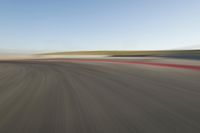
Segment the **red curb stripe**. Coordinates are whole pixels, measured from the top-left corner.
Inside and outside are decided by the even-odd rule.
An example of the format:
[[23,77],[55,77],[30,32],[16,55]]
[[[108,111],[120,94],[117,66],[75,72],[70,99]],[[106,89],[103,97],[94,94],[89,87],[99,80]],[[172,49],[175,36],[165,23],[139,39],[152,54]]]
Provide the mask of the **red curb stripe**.
[[196,70],[200,70],[200,66],[187,65],[175,64],[170,64],[160,63],[144,62],[139,62],[123,61],[119,61],[103,60],[66,60],[64,61],[71,62],[105,62],[110,63],[125,64],[134,64],[145,65],[158,66],[165,67],[178,68],[185,69]]

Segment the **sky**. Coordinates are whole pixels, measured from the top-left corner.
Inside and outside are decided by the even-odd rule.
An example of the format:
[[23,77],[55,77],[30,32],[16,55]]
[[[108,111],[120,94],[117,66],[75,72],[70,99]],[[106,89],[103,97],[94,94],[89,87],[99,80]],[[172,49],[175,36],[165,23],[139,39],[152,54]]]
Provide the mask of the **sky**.
[[159,50],[183,48],[193,46],[199,46],[200,42],[200,0],[0,0],[0,50],[42,51],[68,51],[91,50]]

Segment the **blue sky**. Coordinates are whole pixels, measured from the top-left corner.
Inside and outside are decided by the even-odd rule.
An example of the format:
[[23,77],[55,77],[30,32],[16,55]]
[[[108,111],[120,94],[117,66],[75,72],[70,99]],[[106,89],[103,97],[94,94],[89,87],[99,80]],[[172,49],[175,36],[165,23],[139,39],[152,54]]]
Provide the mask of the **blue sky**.
[[169,49],[186,47],[192,45],[200,44],[200,0],[0,0],[0,49],[24,50],[33,51],[59,51],[82,50],[140,50]]

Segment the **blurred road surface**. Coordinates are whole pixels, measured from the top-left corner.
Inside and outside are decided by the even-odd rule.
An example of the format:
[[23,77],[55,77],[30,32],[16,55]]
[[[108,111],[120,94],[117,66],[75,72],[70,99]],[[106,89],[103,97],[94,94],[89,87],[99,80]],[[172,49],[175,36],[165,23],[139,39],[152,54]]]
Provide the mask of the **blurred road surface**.
[[200,71],[172,68],[158,67],[152,66],[104,63],[86,63],[82,62],[78,63],[43,61],[0,61],[0,133],[200,133]]

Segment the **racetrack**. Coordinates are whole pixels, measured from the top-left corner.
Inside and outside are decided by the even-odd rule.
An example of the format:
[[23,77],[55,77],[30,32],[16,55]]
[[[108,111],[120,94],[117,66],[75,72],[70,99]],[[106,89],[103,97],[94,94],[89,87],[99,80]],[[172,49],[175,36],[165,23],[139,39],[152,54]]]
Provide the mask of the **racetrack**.
[[42,61],[5,61],[0,63],[0,133],[200,133],[200,72],[195,70],[159,67],[133,64],[118,64],[98,62],[94,62],[88,63],[84,62]]

